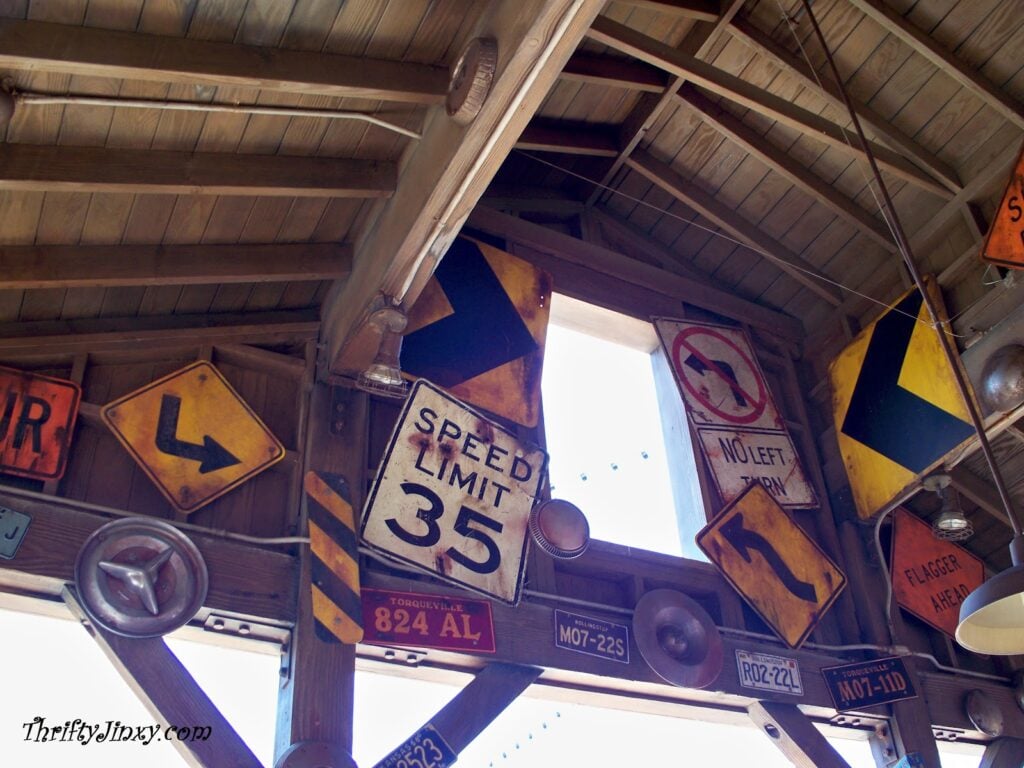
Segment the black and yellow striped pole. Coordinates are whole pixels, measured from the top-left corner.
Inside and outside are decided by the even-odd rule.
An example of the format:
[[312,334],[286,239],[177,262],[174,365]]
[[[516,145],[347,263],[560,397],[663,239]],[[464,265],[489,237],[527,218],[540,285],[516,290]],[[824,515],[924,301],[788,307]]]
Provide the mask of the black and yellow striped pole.
[[313,612],[317,637],[326,642],[358,643],[363,636],[356,526],[355,518],[346,481],[339,475],[309,471],[304,477],[304,488],[307,496],[308,526],[311,545],[311,583]]

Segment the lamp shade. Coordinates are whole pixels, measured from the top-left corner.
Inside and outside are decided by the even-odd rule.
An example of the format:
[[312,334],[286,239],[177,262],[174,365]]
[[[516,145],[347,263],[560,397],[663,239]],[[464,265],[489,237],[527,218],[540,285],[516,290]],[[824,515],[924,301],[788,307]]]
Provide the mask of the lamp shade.
[[957,642],[966,649],[984,654],[1005,655],[1024,654],[1024,565],[1015,565],[990,579],[968,595],[961,605],[959,621],[955,634]]

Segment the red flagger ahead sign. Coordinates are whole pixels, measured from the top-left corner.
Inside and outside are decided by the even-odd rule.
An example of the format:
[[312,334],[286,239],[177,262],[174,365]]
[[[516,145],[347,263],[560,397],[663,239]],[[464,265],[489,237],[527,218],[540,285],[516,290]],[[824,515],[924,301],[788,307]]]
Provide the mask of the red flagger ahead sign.
[[985,578],[983,562],[965,549],[951,542],[937,539],[933,536],[929,525],[904,509],[898,507],[894,514],[894,529],[892,542],[891,565],[894,594],[899,605],[925,622],[954,637],[959,617],[960,604],[967,595],[982,584]]

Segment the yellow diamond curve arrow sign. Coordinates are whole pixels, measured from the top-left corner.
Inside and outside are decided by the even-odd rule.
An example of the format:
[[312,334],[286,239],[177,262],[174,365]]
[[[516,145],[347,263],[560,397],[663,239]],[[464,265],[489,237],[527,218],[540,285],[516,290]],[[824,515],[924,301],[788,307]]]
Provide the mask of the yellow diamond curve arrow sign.
[[793,520],[760,483],[753,483],[696,536],[696,543],[739,593],[791,648],[799,648],[838,596],[847,582],[844,573]]
[[199,361],[155,381],[106,405],[101,412],[103,420],[148,476],[176,509],[184,513],[191,513],[243,483],[284,457],[285,448],[210,362]]

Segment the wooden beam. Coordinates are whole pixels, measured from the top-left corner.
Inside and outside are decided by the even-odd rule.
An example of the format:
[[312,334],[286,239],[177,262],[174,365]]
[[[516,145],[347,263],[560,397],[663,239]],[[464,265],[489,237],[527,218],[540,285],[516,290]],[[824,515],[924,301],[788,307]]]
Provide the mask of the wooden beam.
[[984,752],[979,768],[1018,768],[1024,764],[1024,740],[1011,738],[999,738],[989,743]]
[[783,151],[773,145],[762,135],[700,93],[698,89],[690,85],[684,85],[679,94],[681,99],[699,112],[707,123],[816,200],[855,227],[889,252],[895,252],[897,248],[890,232],[876,217]]
[[747,710],[753,722],[786,757],[798,768],[851,768],[848,764],[795,704],[770,701],[754,701]]
[[312,157],[265,155],[241,156],[229,153],[201,153],[14,144],[0,145],[0,190],[139,193],[350,198],[389,197],[395,189],[396,167],[392,162]]
[[[499,715],[527,688],[539,677],[543,670],[537,667],[499,663],[491,663],[482,669],[466,687],[462,690],[429,721],[457,756]],[[390,765],[399,755],[396,751],[377,762],[377,766]]]
[[128,349],[142,345],[153,348],[194,348],[202,344],[243,343],[272,344],[316,339],[319,329],[318,314],[315,309],[244,313],[216,313],[175,315],[154,317],[94,318],[77,320],[29,321],[0,324],[0,359],[8,360],[21,357]]
[[[661,92],[645,94],[636,104],[624,122],[620,132],[620,151],[588,199],[588,206],[594,205],[601,197],[629,156],[667,108],[675,102],[675,94],[686,81],[687,77],[679,73],[673,73],[673,77]],[[718,18],[708,20],[704,23],[698,22],[688,33],[680,45],[680,51],[698,58],[707,55],[722,33],[744,4],[745,0],[723,0]]]
[[585,208],[582,201],[570,197],[550,188],[540,186],[491,184],[481,199],[481,203],[490,208],[505,211],[535,211],[567,216],[581,215]]
[[976,70],[940,44],[924,31],[916,27],[880,0],[850,0],[852,5],[906,44],[963,87],[968,89],[989,106],[1019,128],[1024,128],[1024,109],[1019,102],[990,82]]
[[610,127],[566,121],[541,120],[534,119],[525,129],[515,144],[516,149],[602,157],[616,157],[618,150],[614,130]]
[[636,91],[660,93],[666,88],[666,76],[662,70],[634,60],[578,51],[569,58],[559,78],[568,81],[589,83],[610,87],[618,87]]
[[[864,153],[855,134],[813,112],[801,108],[784,99],[672,47],[606,17],[599,17],[588,35],[592,39],[659,67],[677,76],[758,112],[855,157],[862,158]],[[888,148],[868,142],[879,165],[891,173],[939,196],[950,198],[952,193],[943,185]]]
[[444,100],[449,77],[447,68],[318,52],[268,48],[12,19],[0,20],[0,67],[7,69],[67,73],[108,78],[153,81],[191,86],[200,85],[244,87],[280,92],[440,105]]
[[789,274],[800,283],[833,306],[839,306],[842,302],[842,294],[839,288],[830,282],[824,281],[819,271],[800,256],[740,216],[731,208],[720,202],[647,153],[636,151],[626,162],[627,166],[649,180],[756,252],[770,259],[775,266]]
[[64,602],[93,638],[124,680],[163,729],[208,727],[208,739],[185,739],[166,737],[188,766],[199,768],[263,768],[261,763],[188,671],[170,650],[162,637],[136,638],[121,636],[103,628],[89,619],[72,587],[65,587],[62,593]]
[[456,124],[442,108],[434,108],[427,119],[424,134],[404,159],[396,191],[356,245],[352,277],[336,286],[324,311],[324,366],[336,374],[361,370],[374,358],[380,338],[365,321],[382,299],[413,303],[465,220],[547,94],[564,65],[603,6],[603,0],[500,0],[489,4],[469,38],[490,37],[497,42],[497,64],[489,92],[477,116],[467,125]]
[[[793,54],[746,18],[735,17],[729,29],[731,33],[793,75],[845,114],[846,107],[838,87],[830,77],[817,75],[804,60]],[[957,172],[950,166],[904,133],[868,104],[851,97],[851,101],[857,114],[876,136],[892,148],[900,152],[927,171],[954,193],[963,188]]]
[[[354,645],[320,640],[315,633],[311,586],[311,551],[304,545],[299,556],[300,570],[295,599],[298,614],[288,652],[287,676],[282,679],[278,697],[278,720],[275,763],[280,763],[282,753],[294,744],[311,741],[328,744],[333,751],[351,758],[353,738],[354,679],[356,650]],[[367,464],[364,453],[367,433],[367,396],[357,390],[338,390],[337,395],[329,385],[308,383],[312,386],[306,420],[303,477],[308,470],[338,474],[346,478],[353,510],[362,509],[363,498],[361,478]],[[309,532],[307,502],[302,504],[300,530]]]
[[1009,529],[1011,525],[998,495],[991,484],[976,475],[968,468],[961,464],[949,471],[953,487],[962,495],[986,513],[1003,524]]
[[717,21],[721,12],[719,4],[716,0],[621,0],[621,4],[636,8],[653,11],[661,14],[679,16],[709,22]]
[[[621,254],[521,219],[478,206],[468,220],[469,226],[529,247],[594,271],[594,278],[600,277],[613,284],[619,281],[723,314],[765,329],[791,340],[803,338],[803,328],[796,319],[739,297],[732,292],[625,257]],[[564,289],[556,282],[556,292],[572,287],[567,284]]]
[[[74,562],[86,538],[114,518],[102,515],[73,500],[29,492],[3,485],[0,489],[0,505],[30,515],[31,521],[29,529],[13,560],[0,560],[0,589],[19,591],[40,596],[58,597],[64,584],[74,581]],[[238,543],[206,533],[189,531],[188,535],[198,547],[212,575],[203,611],[249,618],[282,626],[295,620],[295,611],[292,597],[297,579],[297,564],[294,557],[285,553]]]
[[343,244],[308,243],[304,244],[177,245],[61,246],[0,246],[0,281],[6,289],[72,288],[93,287],[180,285],[223,283],[253,283],[327,280],[347,276],[351,267],[351,247]]
[[[713,277],[697,268],[682,255],[676,253],[637,227],[602,207],[595,206],[589,211],[600,227],[606,238],[612,243],[617,243],[627,252],[641,253],[660,262],[661,266],[672,272],[685,275],[694,279],[712,285],[716,284]],[[728,290],[725,286],[719,285],[721,290]]]

